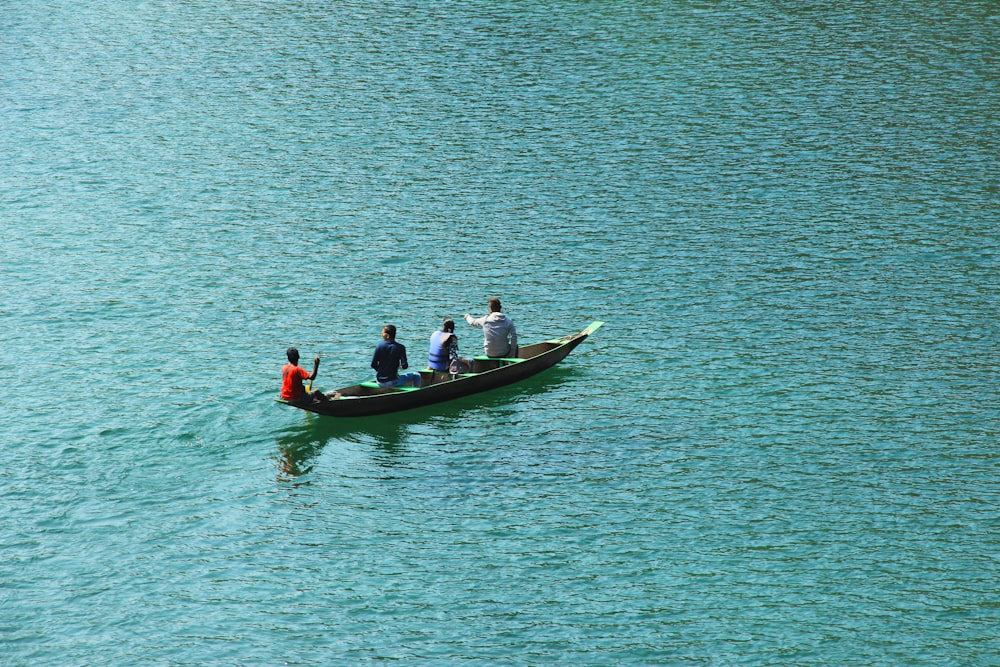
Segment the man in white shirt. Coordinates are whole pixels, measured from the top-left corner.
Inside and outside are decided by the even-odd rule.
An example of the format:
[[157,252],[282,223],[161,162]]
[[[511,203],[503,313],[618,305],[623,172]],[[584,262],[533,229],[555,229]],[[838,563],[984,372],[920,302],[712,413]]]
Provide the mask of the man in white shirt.
[[516,358],[518,353],[517,333],[513,320],[501,312],[501,303],[499,299],[493,298],[489,300],[488,306],[490,311],[488,315],[478,318],[473,318],[468,312],[464,316],[468,324],[484,330],[484,348],[486,356],[497,358],[499,357]]

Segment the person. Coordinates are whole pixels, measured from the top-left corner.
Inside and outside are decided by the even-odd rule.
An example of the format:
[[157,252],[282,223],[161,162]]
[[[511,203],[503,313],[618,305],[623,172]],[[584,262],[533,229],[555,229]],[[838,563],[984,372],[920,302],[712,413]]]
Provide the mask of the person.
[[469,372],[472,368],[471,360],[463,359],[459,354],[457,337],[454,333],[454,320],[445,318],[441,330],[431,335],[428,359],[428,365],[432,370],[449,373],[455,375]]
[[376,371],[376,382],[383,387],[408,386],[421,387],[421,377],[419,373],[413,372],[399,375],[399,370],[408,368],[405,346],[395,341],[396,327],[390,324],[385,326],[382,331],[382,340],[376,346],[371,363],[371,368]]
[[452,319],[445,319],[440,330],[431,334],[428,358],[428,367],[435,371],[448,372],[452,361],[459,358],[458,345],[458,339],[454,332],[455,324]]
[[318,399],[322,393],[317,390],[311,391],[307,393],[303,385],[303,380],[308,380],[311,384],[317,376],[320,359],[317,355],[314,359],[314,368],[311,375],[305,369],[298,365],[299,359],[299,351],[294,347],[289,347],[286,352],[288,363],[282,369],[283,382],[280,396],[282,400],[293,401],[299,401],[305,398]]
[[479,318],[473,318],[467,312],[464,317],[468,324],[484,330],[484,349],[486,356],[496,358],[501,357],[516,358],[518,353],[517,333],[513,320],[501,312],[501,301],[497,298],[493,298],[488,301],[489,314]]

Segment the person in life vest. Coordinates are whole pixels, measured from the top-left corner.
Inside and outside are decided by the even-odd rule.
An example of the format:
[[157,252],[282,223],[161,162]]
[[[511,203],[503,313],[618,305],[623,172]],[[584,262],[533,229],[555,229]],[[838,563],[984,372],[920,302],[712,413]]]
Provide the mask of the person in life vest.
[[455,374],[468,372],[471,367],[469,361],[460,357],[458,347],[458,337],[454,334],[455,322],[451,319],[445,319],[440,330],[431,334],[428,358],[428,367],[433,370]]
[[489,314],[479,318],[474,318],[468,313],[463,316],[470,325],[484,330],[484,349],[486,356],[497,358],[501,357],[516,358],[518,354],[518,346],[516,328],[512,319],[501,312],[501,301],[497,298],[493,298],[488,301]]

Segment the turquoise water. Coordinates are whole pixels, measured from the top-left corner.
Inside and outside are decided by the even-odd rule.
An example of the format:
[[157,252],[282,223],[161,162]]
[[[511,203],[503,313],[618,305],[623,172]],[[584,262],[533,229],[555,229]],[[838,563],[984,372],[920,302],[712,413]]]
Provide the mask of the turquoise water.
[[[685,665],[1000,665],[998,433],[1000,8],[994,3],[582,3],[70,2],[0,2],[0,370],[8,380],[0,422],[0,663],[5,665],[654,664]],[[363,378],[382,324],[392,321],[417,361],[441,317],[482,312],[498,294],[526,343],[574,332],[598,318],[608,323],[558,367],[518,386],[432,408],[354,422],[318,418],[274,403],[287,345],[323,358],[318,384],[326,390]],[[480,333],[459,323],[462,350],[475,352]]]

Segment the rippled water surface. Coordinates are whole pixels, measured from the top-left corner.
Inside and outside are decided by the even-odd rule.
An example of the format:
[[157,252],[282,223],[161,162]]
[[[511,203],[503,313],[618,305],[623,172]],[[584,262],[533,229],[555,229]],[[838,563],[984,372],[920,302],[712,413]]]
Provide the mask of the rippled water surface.
[[[996,3],[390,2],[0,2],[0,370],[7,379],[0,420],[0,663],[6,665],[549,664],[1000,665],[998,419],[1000,9]],[[520,385],[427,409],[356,421],[315,417],[274,403],[286,346],[323,358],[318,383],[327,390],[363,378],[382,324],[395,323],[416,364],[441,317],[477,313],[497,294],[527,343],[607,323],[558,367]],[[462,350],[474,353],[480,333],[459,323]]]

